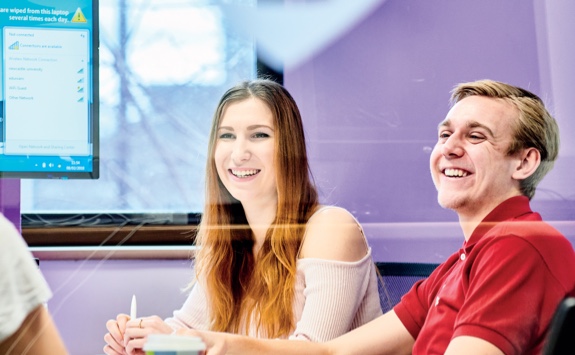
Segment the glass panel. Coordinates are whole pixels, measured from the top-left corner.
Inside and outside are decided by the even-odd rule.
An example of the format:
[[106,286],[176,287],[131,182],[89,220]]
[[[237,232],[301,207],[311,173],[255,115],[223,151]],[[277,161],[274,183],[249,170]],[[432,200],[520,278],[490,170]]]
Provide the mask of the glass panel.
[[[22,213],[71,212],[201,212],[203,200],[203,181],[209,126],[217,101],[226,89],[241,79],[253,78],[256,74],[256,57],[253,41],[234,32],[227,25],[221,6],[231,1],[133,0],[100,0],[100,137],[101,167],[99,180],[22,180]],[[241,0],[234,3],[255,6],[256,0]]]

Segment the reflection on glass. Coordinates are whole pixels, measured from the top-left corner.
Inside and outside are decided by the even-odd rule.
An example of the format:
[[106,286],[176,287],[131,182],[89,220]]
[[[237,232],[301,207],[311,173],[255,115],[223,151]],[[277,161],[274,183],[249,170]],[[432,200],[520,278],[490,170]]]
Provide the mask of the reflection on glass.
[[[209,123],[218,99],[227,88],[241,79],[253,78],[256,74],[256,59],[253,41],[236,33],[227,25],[221,5],[230,1],[184,1],[100,0],[100,126],[101,173],[99,180],[22,180],[22,213],[111,211],[120,212],[170,211],[183,212],[200,211],[202,207],[204,170]],[[254,7],[255,0],[235,2]]]

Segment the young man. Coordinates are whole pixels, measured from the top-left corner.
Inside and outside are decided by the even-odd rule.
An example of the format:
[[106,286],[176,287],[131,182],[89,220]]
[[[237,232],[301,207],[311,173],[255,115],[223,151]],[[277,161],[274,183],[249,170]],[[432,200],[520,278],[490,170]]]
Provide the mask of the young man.
[[327,354],[539,354],[542,350],[551,319],[557,306],[564,297],[575,295],[575,253],[569,241],[555,229],[542,221],[540,215],[531,211],[529,204],[537,185],[553,165],[558,153],[559,137],[557,124],[536,95],[517,87],[488,80],[457,85],[452,94],[454,104],[447,116],[438,126],[438,140],[430,158],[431,175],[438,192],[438,202],[442,207],[454,210],[458,215],[465,240],[462,247],[435,270],[429,278],[415,285],[393,310],[355,330],[327,343],[315,343],[273,340],[265,341],[235,335],[187,331],[182,333],[201,336],[208,346],[208,355],[223,353]]

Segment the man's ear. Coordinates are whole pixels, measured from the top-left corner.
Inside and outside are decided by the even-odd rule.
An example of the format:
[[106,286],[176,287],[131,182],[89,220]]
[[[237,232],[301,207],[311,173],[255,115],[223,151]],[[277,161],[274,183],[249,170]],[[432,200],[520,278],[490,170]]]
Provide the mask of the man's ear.
[[532,148],[525,148],[522,152],[518,153],[518,163],[515,171],[512,176],[515,180],[523,180],[527,178],[533,174],[536,170],[540,164],[541,160],[541,156],[539,151],[535,148],[531,147]]

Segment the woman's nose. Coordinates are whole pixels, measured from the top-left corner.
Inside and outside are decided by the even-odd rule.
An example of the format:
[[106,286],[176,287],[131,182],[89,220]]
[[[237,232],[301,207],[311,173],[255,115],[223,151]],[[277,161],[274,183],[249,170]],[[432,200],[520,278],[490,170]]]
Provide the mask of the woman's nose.
[[248,143],[243,139],[237,139],[234,143],[233,149],[232,152],[232,159],[235,164],[240,164],[250,159],[251,155]]

